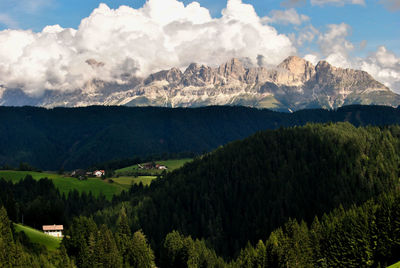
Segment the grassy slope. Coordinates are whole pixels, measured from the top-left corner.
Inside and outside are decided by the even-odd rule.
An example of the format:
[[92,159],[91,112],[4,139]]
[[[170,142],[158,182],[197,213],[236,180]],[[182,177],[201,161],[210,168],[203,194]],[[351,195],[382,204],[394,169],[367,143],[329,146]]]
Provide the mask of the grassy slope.
[[17,232],[21,232],[21,231],[25,233],[32,243],[37,243],[43,245],[49,250],[56,250],[59,246],[62,239],[54,237],[47,235],[42,232],[32,228],[18,224],[14,224],[15,229]]
[[392,265],[387,267],[388,268],[400,268],[400,261]]
[[142,176],[134,177],[123,176],[116,178],[111,178],[113,179],[115,183],[119,184],[127,188],[128,188],[133,184],[139,184],[140,182],[144,185],[150,185],[151,181],[155,179],[157,177],[155,176]]
[[[167,166],[168,170],[166,171],[172,171],[181,167],[186,163],[191,161],[193,159],[187,158],[183,159],[171,160],[158,161],[154,161],[158,164]],[[115,173],[118,174],[122,174],[126,172],[131,172],[138,171],[138,165],[135,165],[131,166],[116,170]],[[160,173],[163,171],[161,170],[151,170],[148,172],[155,173]],[[146,170],[142,170],[140,171],[146,172]]]
[[112,184],[105,182],[98,178],[90,178],[84,181],[80,181],[75,178],[69,177],[64,177],[64,176],[52,173],[46,173],[26,171],[0,171],[0,177],[1,177],[7,180],[11,180],[14,184],[29,174],[36,180],[47,177],[52,180],[56,187],[63,193],[67,193],[75,189],[81,192],[87,192],[91,191],[97,197],[101,192],[109,199],[111,199],[113,195],[119,193],[126,188],[121,185],[117,184]]

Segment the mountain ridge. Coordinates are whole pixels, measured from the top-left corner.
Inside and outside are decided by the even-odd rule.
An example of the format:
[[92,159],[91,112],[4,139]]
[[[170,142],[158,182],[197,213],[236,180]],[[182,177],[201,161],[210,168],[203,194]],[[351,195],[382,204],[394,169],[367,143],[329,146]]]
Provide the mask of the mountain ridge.
[[195,108],[135,107],[118,106],[114,107],[98,106],[75,108],[57,108],[49,109],[37,107],[0,107],[0,117],[3,121],[0,125],[0,166],[6,165],[17,166],[21,163],[27,163],[43,170],[49,170],[85,168],[96,164],[113,160],[138,157],[143,158],[156,155],[159,159],[169,155],[184,153],[199,154],[210,151],[231,141],[245,138],[260,130],[302,125],[308,123],[348,121],[355,125],[382,125],[400,124],[400,108],[377,106],[362,106],[356,105],[343,107],[335,110],[310,109],[287,113],[246,107],[214,106]]
[[274,68],[258,67],[247,67],[239,58],[234,58],[216,67],[212,67],[197,63],[192,63],[183,71],[176,67],[151,74],[145,78],[133,78],[125,84],[118,84],[103,81],[99,79],[87,82],[85,88],[70,92],[46,91],[42,97],[37,98],[27,96],[22,90],[2,88],[0,96],[0,105],[13,106],[33,105],[31,106],[53,107],[62,106],[71,107],[97,105],[158,106],[163,107],[197,107],[215,105],[239,105],[260,108],[265,108],[282,111],[290,111],[311,108],[323,108],[334,109],[344,105],[359,104],[367,104],[395,106],[400,105],[400,96],[378,81],[364,71],[335,67],[325,61],[320,61],[315,67],[311,62],[296,56],[290,56]]

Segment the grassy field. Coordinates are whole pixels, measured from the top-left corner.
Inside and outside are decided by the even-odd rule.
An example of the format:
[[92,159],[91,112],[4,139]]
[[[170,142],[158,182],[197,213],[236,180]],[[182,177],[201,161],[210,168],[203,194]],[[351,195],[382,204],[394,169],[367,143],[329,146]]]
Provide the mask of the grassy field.
[[[51,179],[60,192],[66,194],[75,189],[81,193],[84,192],[92,192],[93,195],[97,196],[101,193],[105,195],[107,199],[112,200],[113,195],[121,193],[124,190],[129,188],[133,184],[142,182],[143,185],[149,185],[152,180],[156,178],[154,175],[160,174],[162,170],[153,169],[151,170],[139,170],[137,165],[132,166],[117,170],[114,172],[120,177],[111,179],[115,182],[113,184],[98,178],[89,178],[86,180],[81,181],[75,178],[54,173],[48,172],[19,171],[7,170],[0,170],[0,177],[15,183],[23,179],[28,174],[32,176],[35,180],[39,180],[43,178]],[[179,159],[177,160],[172,160],[158,161],[155,163],[167,166],[168,172],[179,168],[193,159]],[[130,176],[123,176],[128,173],[137,171],[148,173],[143,176],[134,177]]]
[[400,268],[400,261],[392,265],[387,267],[388,268]]
[[34,243],[35,243],[43,245],[49,250],[56,250],[59,246],[61,242],[61,238],[52,237],[52,236],[44,234],[44,233],[35,229],[19,224],[14,224],[15,230],[18,232],[24,232],[33,244]]
[[[172,171],[181,167],[186,163],[191,161],[193,159],[187,158],[183,159],[169,160],[159,161],[155,161],[156,164],[164,165],[168,168],[167,171],[168,172]],[[153,169],[147,170],[142,170],[138,168],[138,165],[135,165],[131,166],[116,170],[115,173],[121,175],[134,172],[138,172],[139,171],[145,173],[154,174],[158,174],[162,173],[162,170]]]
[[150,185],[151,181],[155,179],[157,177],[155,176],[144,176],[132,177],[126,176],[122,176],[117,178],[112,178],[112,180],[116,183],[124,186],[127,188],[128,188],[133,184],[139,184],[140,182],[144,185]]
[[87,192],[91,191],[97,197],[101,192],[108,198],[106,199],[111,199],[114,194],[119,194],[123,190],[127,188],[117,183],[109,183],[102,180],[98,178],[88,178],[88,180],[80,181],[76,178],[68,177],[52,173],[46,173],[26,171],[0,171],[0,177],[11,181],[15,183],[23,179],[26,175],[30,175],[36,180],[47,177],[47,178],[52,180],[55,186],[63,193],[67,193],[75,189],[81,192]]

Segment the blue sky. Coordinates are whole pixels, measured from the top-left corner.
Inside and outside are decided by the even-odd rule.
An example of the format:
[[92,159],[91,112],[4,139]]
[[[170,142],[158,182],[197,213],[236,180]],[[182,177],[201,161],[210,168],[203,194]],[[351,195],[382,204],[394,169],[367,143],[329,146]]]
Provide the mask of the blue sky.
[[[310,1],[304,4],[295,7],[298,13],[307,15],[310,19],[310,23],[321,32],[327,24],[338,24],[343,22],[351,26],[351,34],[348,39],[354,43],[358,43],[366,39],[367,44],[364,50],[356,53],[366,53],[382,45],[400,55],[400,11],[395,9],[388,10],[378,1],[365,0],[365,5],[349,4],[339,4],[311,5]],[[139,8],[143,6],[145,0],[106,0],[102,1],[90,0],[8,0],[0,0],[0,6],[1,14],[7,18],[2,20],[0,14],[0,31],[8,28],[29,29],[40,31],[47,25],[58,24],[65,28],[71,27],[75,29],[79,26],[81,19],[87,17],[101,3],[105,3],[112,8],[117,8],[121,5],[127,5],[134,8]],[[251,4],[255,7],[257,14],[261,17],[269,15],[272,10],[283,10],[282,1],[270,0],[246,0],[242,2]],[[222,9],[226,6],[226,1],[220,0],[197,0],[200,4],[208,9],[213,17],[220,17]],[[291,24],[287,26],[275,24],[274,26],[280,33],[289,33],[297,31]],[[193,1],[184,0],[185,5]]]

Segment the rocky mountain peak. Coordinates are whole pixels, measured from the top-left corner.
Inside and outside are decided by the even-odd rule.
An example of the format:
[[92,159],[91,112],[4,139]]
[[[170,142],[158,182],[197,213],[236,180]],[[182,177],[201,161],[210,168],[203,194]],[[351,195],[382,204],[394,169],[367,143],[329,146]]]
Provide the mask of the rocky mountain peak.
[[315,73],[315,69],[314,65],[310,62],[305,60],[305,59],[295,56],[291,56],[287,58],[280,64],[278,66],[279,69],[283,69],[289,71],[294,76],[293,78],[302,82],[304,82],[310,79]]
[[337,68],[331,65],[331,64],[324,60],[320,60],[322,61],[319,61],[315,68],[317,72],[318,71],[321,71],[326,70],[326,71],[330,70],[334,70]]
[[205,66],[198,63],[192,63],[190,64],[189,65],[184,72],[185,74],[187,73],[191,73],[195,72],[200,69],[201,69],[202,66]]
[[212,82],[214,78],[214,73],[211,67],[203,65],[196,63],[191,63],[188,67],[183,74],[183,76],[182,80],[180,84],[184,86],[204,86],[208,84],[213,83]]
[[245,79],[246,71],[242,63],[239,59],[235,58],[234,58],[219,67],[217,71],[219,75],[220,75],[228,79],[228,80],[232,80],[233,79],[242,81]]
[[281,63],[276,67],[281,68],[287,70],[292,73],[296,75],[301,75],[308,71],[310,69],[314,69],[314,66],[309,62],[304,59],[297,56],[290,56]]
[[363,92],[369,92],[373,91],[377,92],[382,91],[391,91],[381,83],[375,80],[371,75],[364,71],[358,70],[338,68],[333,66],[326,61],[320,61],[316,67],[316,83],[322,86],[327,87],[336,91],[342,91],[358,93]]
[[175,83],[179,82],[182,78],[183,74],[182,73],[179,69],[174,67],[169,70],[164,70],[150,75],[149,77],[144,80],[144,84],[146,85],[151,83],[155,81],[162,81],[164,80],[169,82],[170,83]]
[[309,62],[302,58],[295,56],[290,56],[277,66],[278,70],[276,81],[281,84],[286,84],[296,86],[298,86],[311,79],[315,74],[315,68],[313,64]]

